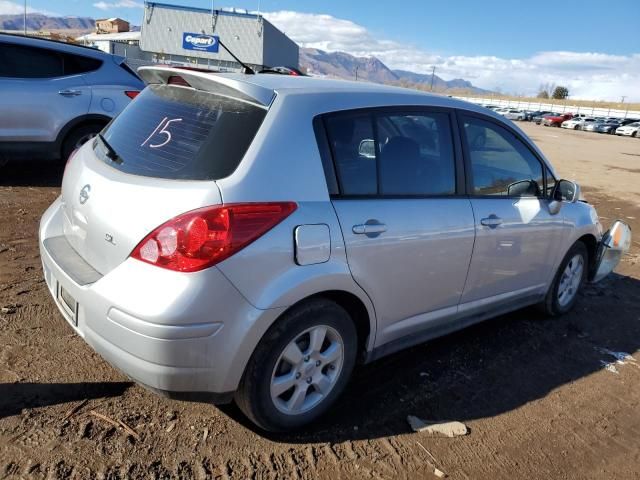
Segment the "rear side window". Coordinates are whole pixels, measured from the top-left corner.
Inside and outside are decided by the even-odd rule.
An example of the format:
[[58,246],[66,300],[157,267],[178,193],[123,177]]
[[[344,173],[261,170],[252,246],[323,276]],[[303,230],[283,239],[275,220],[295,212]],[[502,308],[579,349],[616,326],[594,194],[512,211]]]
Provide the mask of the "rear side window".
[[108,126],[103,135],[112,152],[99,139],[94,143],[96,153],[102,160],[121,171],[136,175],[170,179],[195,180],[215,180],[229,176],[238,166],[252,142],[266,114],[266,110],[239,100],[189,88],[166,85],[150,85]]
[[23,78],[52,78],[85,73],[96,70],[102,65],[102,61],[98,59],[54,51],[49,49],[17,45],[0,44],[0,77]]
[[473,193],[477,195],[520,196],[543,196],[544,180],[542,165],[524,143],[512,133],[506,129],[494,123],[473,117],[464,117],[464,130],[472,169],[473,185]]
[[387,112],[382,111],[359,114],[339,114],[329,116],[326,120],[327,131],[336,167],[341,193],[347,195],[409,196],[450,195],[455,194],[455,165],[452,135],[448,114],[440,112],[402,111]]

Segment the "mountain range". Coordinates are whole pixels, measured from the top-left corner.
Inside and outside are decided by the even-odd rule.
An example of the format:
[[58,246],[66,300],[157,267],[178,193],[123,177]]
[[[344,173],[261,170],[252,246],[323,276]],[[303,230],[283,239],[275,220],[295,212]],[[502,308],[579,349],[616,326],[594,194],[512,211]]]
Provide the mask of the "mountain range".
[[[76,17],[72,16],[66,17],[53,17],[35,13],[31,13],[27,15],[27,29],[31,31],[36,30],[44,30],[48,31],[67,30],[81,31],[92,30],[95,25],[95,20],[89,17]],[[24,27],[24,20],[23,15],[0,15],[0,30],[9,30],[22,31]]]
[[[300,66],[310,74],[345,79],[356,79],[379,83],[392,84],[429,90],[433,81],[433,91],[444,92],[461,92],[486,93],[487,91],[474,86],[468,81],[461,79],[445,80],[436,75],[418,73],[402,70],[392,70],[376,57],[357,57],[345,52],[327,52],[322,50],[310,48],[300,48]],[[54,17],[35,13],[27,14],[27,29],[31,31],[38,30],[52,31],[56,32],[67,31],[70,36],[83,34],[93,30],[95,25],[95,19],[88,17]],[[22,31],[23,27],[23,15],[0,15],[0,30]]]
[[430,89],[433,80],[433,90],[438,92],[455,91],[464,91],[476,93],[486,93],[487,91],[474,86],[471,82],[461,79],[445,80],[436,75],[418,73],[402,70],[392,70],[376,57],[357,57],[344,52],[327,52],[319,49],[307,48],[300,48],[300,66],[310,74],[325,76],[333,78],[366,80],[377,83],[394,84],[425,89]]

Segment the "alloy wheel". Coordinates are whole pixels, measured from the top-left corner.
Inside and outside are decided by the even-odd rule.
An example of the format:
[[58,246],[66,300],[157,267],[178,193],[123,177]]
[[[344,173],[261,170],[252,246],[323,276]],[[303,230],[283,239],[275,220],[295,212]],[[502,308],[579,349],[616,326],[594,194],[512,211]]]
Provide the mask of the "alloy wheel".
[[333,389],[339,378],[344,361],[344,343],[342,338],[336,330],[326,325],[318,325],[306,330],[292,340],[284,349],[276,362],[272,375],[270,386],[271,399],[275,407],[281,412],[288,415],[296,415],[309,411],[319,404]]
[[577,293],[583,278],[584,266],[584,260],[582,255],[576,253],[567,264],[561,276],[557,294],[558,302],[561,307],[564,307],[571,303]]

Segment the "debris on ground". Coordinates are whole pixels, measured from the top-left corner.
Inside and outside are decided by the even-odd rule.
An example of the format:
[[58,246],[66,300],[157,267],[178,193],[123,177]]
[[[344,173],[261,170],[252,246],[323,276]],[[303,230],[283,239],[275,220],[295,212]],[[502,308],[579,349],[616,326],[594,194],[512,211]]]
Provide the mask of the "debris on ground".
[[127,433],[140,442],[141,439],[137,432],[121,420],[114,420],[104,415],[99,413],[94,410],[88,413],[108,423],[117,428],[121,428]]
[[84,399],[69,410],[65,416],[63,417],[62,422],[63,424],[73,416],[83,407],[88,403],[88,399]]
[[435,421],[423,420],[414,416],[408,415],[407,420],[413,430],[417,432],[425,433],[436,436],[442,436],[452,438],[458,436],[463,436],[468,434],[468,429],[466,425],[457,421]]
[[428,462],[433,469],[433,471],[434,475],[440,478],[446,478],[447,474],[443,471],[439,469],[437,465],[439,463],[438,462],[435,458],[420,442],[416,442],[421,449],[428,455],[431,460],[429,461]]
[[7,314],[12,314],[16,313],[18,306],[16,305],[8,305],[1,308],[0,309],[0,313]]
[[612,351],[606,348],[596,347],[596,350],[605,355],[615,358],[615,361],[611,362],[604,360],[600,360],[600,363],[604,369],[612,373],[619,374],[619,370],[615,367],[618,365],[620,366],[629,364],[640,368],[640,365],[636,361],[629,353],[625,352],[620,352]]

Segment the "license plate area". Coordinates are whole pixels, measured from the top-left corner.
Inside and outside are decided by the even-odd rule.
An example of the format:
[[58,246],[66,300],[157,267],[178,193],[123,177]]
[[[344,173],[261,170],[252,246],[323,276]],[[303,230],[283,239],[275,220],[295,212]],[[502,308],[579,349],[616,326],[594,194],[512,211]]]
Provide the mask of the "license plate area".
[[68,315],[73,325],[77,327],[77,315],[78,305],[75,299],[58,282],[57,296],[59,303]]

